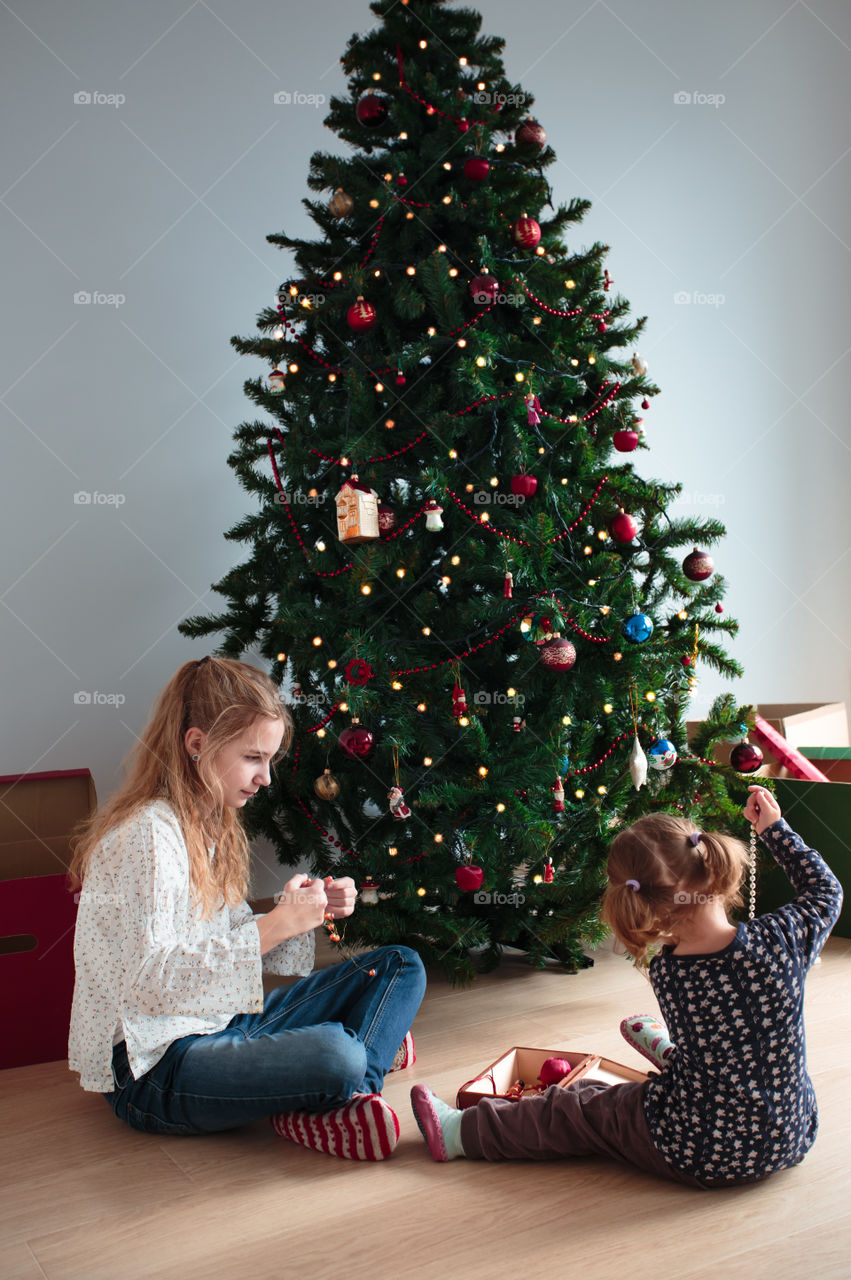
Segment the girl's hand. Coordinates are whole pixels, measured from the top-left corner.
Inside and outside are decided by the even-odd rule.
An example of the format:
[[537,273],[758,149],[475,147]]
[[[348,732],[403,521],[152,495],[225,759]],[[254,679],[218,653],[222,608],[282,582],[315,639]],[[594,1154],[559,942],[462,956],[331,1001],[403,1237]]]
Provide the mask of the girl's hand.
[[293,937],[319,927],[323,922],[328,902],[323,881],[319,879],[312,880],[301,873],[288,880],[284,887],[274,911],[286,930],[285,937]]
[[749,786],[750,794],[744,809],[744,816],[751,822],[755,824],[757,833],[761,833],[781,817],[781,811],[773,794],[765,788],[760,786]]
[[334,919],[339,919],[351,916],[355,908],[357,892],[354,880],[348,877],[335,879],[329,876],[325,880],[325,889],[328,904],[327,909]]

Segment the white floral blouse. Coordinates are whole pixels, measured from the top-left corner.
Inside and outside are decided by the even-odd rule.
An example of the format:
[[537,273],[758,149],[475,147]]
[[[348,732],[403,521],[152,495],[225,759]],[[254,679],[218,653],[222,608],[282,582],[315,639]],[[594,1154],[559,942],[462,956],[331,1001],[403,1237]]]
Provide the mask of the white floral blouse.
[[80,1074],[80,1085],[86,1091],[111,1092],[113,1087],[112,1046],[124,1038],[130,1067],[136,1079],[152,1068],[173,1041],[190,1034],[208,1034],[224,1028],[236,1014],[262,1012],[264,1001],[262,970],[281,975],[310,973],[314,964],[314,936],[312,931],[289,939],[261,956],[259,931],[248,903],[223,908],[204,920],[191,898],[188,853],[178,818],[165,798],[144,805],[133,817],[109,832],[94,850],[80,895],[74,945],[76,976],[69,1037],[69,1068]]

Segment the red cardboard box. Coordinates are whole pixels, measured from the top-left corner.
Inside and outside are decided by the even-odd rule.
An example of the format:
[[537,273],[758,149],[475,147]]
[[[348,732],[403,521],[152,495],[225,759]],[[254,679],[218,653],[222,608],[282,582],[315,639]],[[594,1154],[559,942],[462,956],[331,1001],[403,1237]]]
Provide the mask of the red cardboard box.
[[0,1043],[0,1069],[66,1058],[74,978],[73,943],[77,904],[68,887],[67,870],[70,860],[69,837],[77,821],[91,813],[97,803],[93,780],[88,769],[0,776],[0,906],[0,1018],[5,1031]]
[[462,1085],[457,1094],[456,1106],[461,1109],[475,1105],[485,1097],[506,1097],[513,1084],[519,1079],[531,1086],[539,1082],[539,1073],[544,1062],[551,1057],[565,1058],[571,1065],[572,1069],[569,1075],[561,1081],[559,1087],[569,1087],[579,1079],[601,1080],[607,1083],[619,1083],[648,1080],[649,1076],[645,1073],[591,1053],[570,1051],[514,1047],[486,1068],[476,1077]]

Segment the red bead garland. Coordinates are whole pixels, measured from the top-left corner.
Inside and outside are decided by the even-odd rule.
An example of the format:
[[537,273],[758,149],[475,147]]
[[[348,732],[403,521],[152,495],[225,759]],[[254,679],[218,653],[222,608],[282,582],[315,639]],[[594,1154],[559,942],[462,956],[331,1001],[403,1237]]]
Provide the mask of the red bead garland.
[[612,754],[619,743],[632,736],[632,731],[628,731],[615,738],[610,747],[597,762],[577,770],[573,770],[566,774],[565,778],[577,777],[592,772],[601,766],[605,761]]
[[[359,465],[386,461],[400,456],[408,451],[421,441],[429,433],[427,428],[405,446],[394,452],[365,459],[358,459]],[[341,460],[330,455],[326,455],[317,449],[311,449],[310,452],[325,461],[333,464],[351,466],[355,470],[354,462],[351,458],[344,464]]]
[[[526,540],[496,529],[488,522],[482,522],[480,517],[463,502],[453,490],[447,489],[447,493],[478,527],[490,530],[495,535],[513,542],[517,545],[529,546],[534,545]],[[594,505],[602,489],[607,482],[609,477],[607,473],[598,484],[587,504],[578,517],[560,534],[546,541],[541,545],[554,545],[573,532],[585,518]]]

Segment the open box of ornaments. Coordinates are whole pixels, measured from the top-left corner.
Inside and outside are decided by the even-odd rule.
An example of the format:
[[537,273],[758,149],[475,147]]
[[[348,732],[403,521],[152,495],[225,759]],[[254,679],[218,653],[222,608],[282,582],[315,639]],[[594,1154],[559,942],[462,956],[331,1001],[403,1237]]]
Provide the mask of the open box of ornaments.
[[647,1074],[595,1054],[586,1052],[557,1051],[524,1047],[513,1047],[478,1075],[461,1086],[457,1093],[456,1106],[461,1109],[476,1105],[482,1098],[495,1097],[511,1100],[541,1092],[553,1085],[567,1089],[581,1079],[613,1084],[644,1081],[649,1078]]

